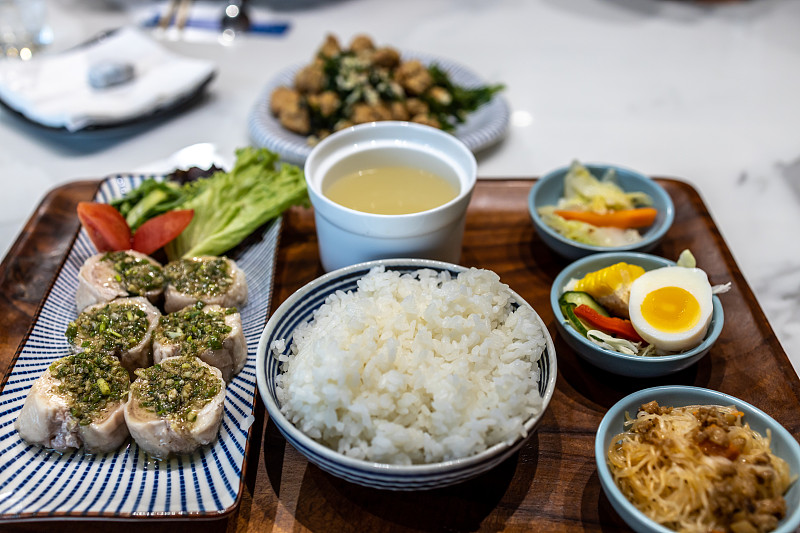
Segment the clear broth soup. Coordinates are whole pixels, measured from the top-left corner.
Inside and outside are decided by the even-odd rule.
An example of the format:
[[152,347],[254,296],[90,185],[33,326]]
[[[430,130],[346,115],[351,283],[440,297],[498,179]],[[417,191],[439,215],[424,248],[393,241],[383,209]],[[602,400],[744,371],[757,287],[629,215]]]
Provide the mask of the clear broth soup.
[[419,168],[394,166],[364,169],[343,176],[334,180],[324,188],[323,194],[331,200],[345,207],[362,212],[385,215],[395,215],[422,212],[445,204],[458,196],[459,189],[443,177]]

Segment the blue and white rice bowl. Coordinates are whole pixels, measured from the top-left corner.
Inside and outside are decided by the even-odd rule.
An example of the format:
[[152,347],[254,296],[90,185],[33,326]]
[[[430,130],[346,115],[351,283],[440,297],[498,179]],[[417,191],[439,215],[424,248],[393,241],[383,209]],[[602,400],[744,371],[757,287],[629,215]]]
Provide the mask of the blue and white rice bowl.
[[[471,456],[431,463],[400,465],[377,462],[349,457],[311,438],[291,423],[281,411],[275,378],[284,371],[273,349],[273,341],[286,339],[281,355],[291,355],[291,341],[294,330],[310,321],[315,313],[330,295],[338,291],[356,291],[358,281],[369,273],[373,267],[383,266],[389,272],[412,273],[422,269],[431,269],[437,272],[449,271],[454,278],[467,268],[449,263],[423,259],[386,259],[357,264],[331,272],[304,286],[287,299],[271,316],[262,335],[257,352],[257,379],[259,391],[271,418],[288,442],[311,462],[326,472],[351,482],[370,487],[391,490],[414,490],[439,488],[459,483],[493,469],[520,449],[537,429],[554,393],[556,378],[556,358],[553,343],[546,326],[534,311],[533,316],[539,326],[544,342],[544,349],[536,364],[539,372],[538,391],[541,398],[541,409],[524,422],[524,433],[511,442],[501,442]],[[531,308],[517,293],[510,291],[512,300],[516,305]]]

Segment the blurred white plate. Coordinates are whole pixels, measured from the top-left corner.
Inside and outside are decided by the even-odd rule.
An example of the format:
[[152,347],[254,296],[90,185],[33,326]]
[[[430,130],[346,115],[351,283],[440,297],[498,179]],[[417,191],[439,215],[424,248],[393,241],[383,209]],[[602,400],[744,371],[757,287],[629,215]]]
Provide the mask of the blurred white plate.
[[[306,65],[296,65],[281,72],[268,83],[259,96],[251,111],[248,122],[248,128],[252,142],[257,146],[265,147],[281,155],[283,160],[296,164],[302,165],[312,148],[307,142],[306,137],[294,133],[282,127],[276,117],[271,114],[269,107],[270,95],[274,89],[282,85],[291,86],[296,72]],[[491,101],[468,115],[466,121],[456,127],[454,134],[474,153],[499,142],[505,135],[508,129],[510,113],[508,105],[501,95],[495,95]],[[467,87],[484,86],[488,83],[466,68],[453,62],[427,55],[413,53],[403,53],[403,59],[418,59],[425,64],[435,63],[449,75],[454,84]]]

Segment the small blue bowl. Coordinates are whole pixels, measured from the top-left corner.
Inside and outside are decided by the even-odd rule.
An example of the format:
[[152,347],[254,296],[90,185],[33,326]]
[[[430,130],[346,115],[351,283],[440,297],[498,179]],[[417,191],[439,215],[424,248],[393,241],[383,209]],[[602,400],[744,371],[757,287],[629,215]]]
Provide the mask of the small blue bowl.
[[675,262],[653,255],[635,252],[610,252],[586,257],[572,263],[559,273],[551,287],[550,300],[557,329],[564,340],[579,356],[595,366],[607,371],[624,376],[643,378],[663,376],[682,370],[692,365],[706,355],[721,333],[724,321],[724,315],[721,302],[717,294],[712,297],[713,309],[711,323],[701,344],[680,354],[646,357],[624,354],[603,348],[593,343],[579,333],[567,323],[561,312],[558,301],[570,279],[580,279],[590,272],[596,271],[619,262],[639,265],[647,271],[667,266],[674,266]]
[[538,212],[539,208],[550,205],[556,205],[563,194],[563,181],[570,167],[563,167],[546,174],[533,185],[529,194],[528,205],[535,229],[547,246],[560,255],[569,259],[577,259],[592,254],[615,251],[650,251],[658,244],[672,225],[675,215],[674,205],[670,196],[661,186],[648,177],[638,172],[614,165],[600,164],[585,164],[584,166],[595,176],[599,178],[608,170],[613,168],[616,172],[617,182],[622,189],[629,192],[644,192],[652,198],[654,207],[659,211],[656,219],[650,227],[640,229],[643,239],[635,244],[613,247],[594,246],[577,242],[563,236],[544,223]]
[[[477,476],[494,468],[519,450],[536,431],[554,394],[557,372],[555,349],[546,326],[537,314],[538,321],[546,342],[545,350],[537,362],[539,377],[538,391],[542,399],[542,410],[523,423],[527,434],[511,442],[502,442],[472,456],[429,464],[397,465],[373,462],[348,457],[310,438],[288,420],[281,411],[276,392],[275,378],[281,371],[280,364],[270,347],[275,339],[290,339],[296,327],[311,320],[315,311],[323,304],[328,296],[338,291],[354,291],[358,289],[358,283],[373,267],[382,266],[387,270],[411,273],[421,269],[432,269],[438,272],[449,271],[454,277],[466,268],[458,265],[428,259],[386,259],[361,263],[333,271],[314,280],[297,291],[278,307],[267,322],[258,346],[256,368],[258,389],[270,417],[287,441],[310,461],[326,472],[351,482],[374,488],[401,491],[435,489],[459,483]],[[531,306],[512,290],[513,301],[520,306]],[[291,342],[287,342],[281,355],[289,355]]]
[[[601,485],[612,506],[629,527],[640,533],[673,533],[673,531],[653,521],[629,502],[616,485],[607,463],[607,452],[615,436],[624,431],[625,413],[634,416],[642,404],[655,400],[662,406],[682,407],[689,405],[735,405],[744,415],[744,420],[753,429],[765,436],[768,428],[771,433],[771,451],[788,462],[792,477],[797,477],[800,472],[800,444],[783,426],[761,410],[739,399],[724,393],[708,389],[688,386],[663,386],[640,390],[625,397],[615,404],[604,416],[598,428],[595,440],[595,458]],[[800,525],[800,483],[796,479],[785,495],[787,514],[772,533],[793,533]]]

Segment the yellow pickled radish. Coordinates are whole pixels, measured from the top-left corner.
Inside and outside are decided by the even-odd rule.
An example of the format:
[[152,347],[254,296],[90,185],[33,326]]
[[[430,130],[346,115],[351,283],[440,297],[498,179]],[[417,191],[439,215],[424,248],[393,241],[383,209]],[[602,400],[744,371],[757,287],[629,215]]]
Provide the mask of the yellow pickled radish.
[[589,273],[577,282],[573,290],[586,292],[614,315],[627,318],[629,314],[627,310],[630,292],[630,287],[634,280],[644,274],[644,269],[637,265],[632,265],[624,262],[620,262],[605,268]]

